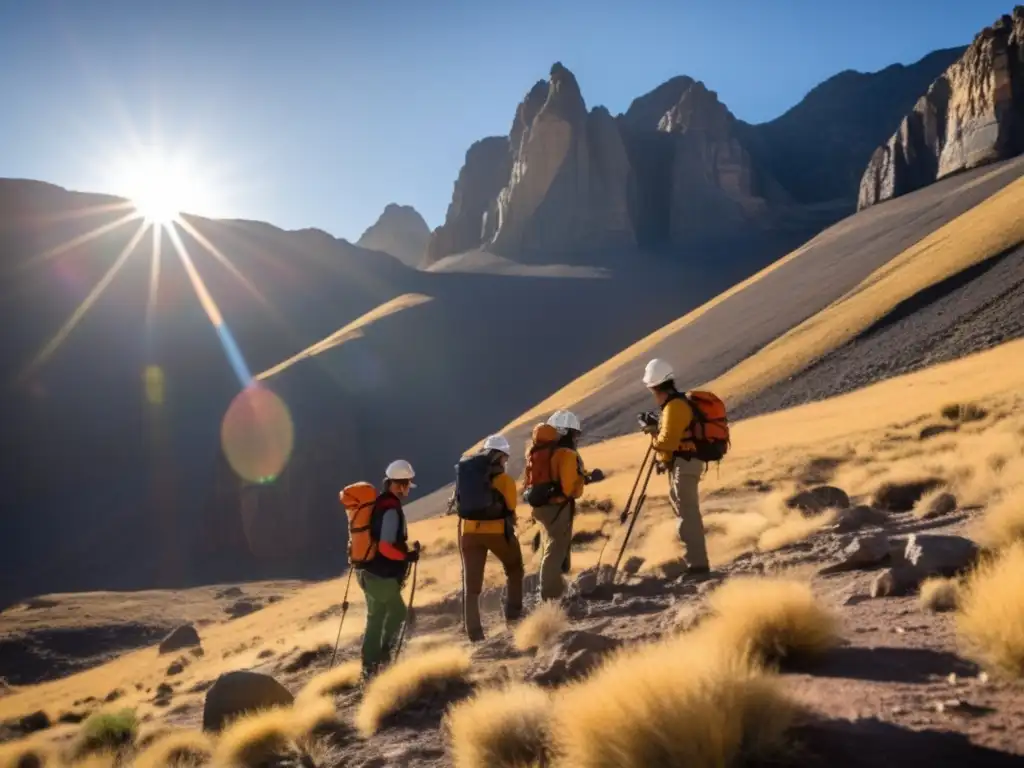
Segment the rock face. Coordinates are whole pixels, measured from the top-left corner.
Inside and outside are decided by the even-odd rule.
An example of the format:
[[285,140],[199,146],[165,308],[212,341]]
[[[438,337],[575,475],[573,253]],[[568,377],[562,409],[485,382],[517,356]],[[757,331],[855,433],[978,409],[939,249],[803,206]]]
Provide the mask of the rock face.
[[201,646],[200,636],[193,624],[185,624],[177,627],[168,634],[161,642],[158,649],[160,654],[171,653],[185,648]]
[[497,223],[497,196],[508,182],[511,170],[511,157],[508,137],[487,137],[473,144],[466,153],[465,161],[456,181],[452,200],[448,208],[444,224],[434,231],[430,238],[425,262],[433,263],[448,255],[478,248],[492,237]]
[[599,107],[588,113],[575,76],[559,63],[554,64],[547,85],[538,83],[519,107],[510,136],[512,165],[510,181],[498,196],[498,221],[491,247],[501,255],[521,255],[542,252],[562,252],[595,247],[623,247],[635,244],[629,204],[632,171],[617,126],[607,110]]
[[1024,6],[1018,6],[1014,11],[980,33],[962,56],[937,79],[903,120],[895,134],[873,154],[861,180],[858,209],[916,190],[948,175],[1019,154],[1024,150]]
[[415,268],[423,262],[431,232],[423,217],[413,207],[394,204],[389,204],[375,223],[365,231],[356,244],[361,247],[386,253],[393,256],[407,265]]

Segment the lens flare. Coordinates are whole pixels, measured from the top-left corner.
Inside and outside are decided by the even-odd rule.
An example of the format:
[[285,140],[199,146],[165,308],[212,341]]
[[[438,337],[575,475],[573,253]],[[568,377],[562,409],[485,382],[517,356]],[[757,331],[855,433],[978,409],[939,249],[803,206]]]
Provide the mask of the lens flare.
[[145,368],[143,376],[144,388],[145,395],[147,402],[151,405],[162,405],[164,401],[165,391],[163,370],[158,366],[154,365],[150,365]]
[[234,398],[223,418],[221,429],[222,446],[229,463],[235,472],[242,478],[254,483],[269,483],[278,477],[288,463],[294,444],[294,425],[287,405],[274,393],[262,385],[253,384],[247,387]]

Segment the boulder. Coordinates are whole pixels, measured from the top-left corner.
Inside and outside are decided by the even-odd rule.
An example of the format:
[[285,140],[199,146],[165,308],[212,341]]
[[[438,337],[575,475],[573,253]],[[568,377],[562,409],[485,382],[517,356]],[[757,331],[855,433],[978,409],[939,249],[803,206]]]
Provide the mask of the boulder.
[[542,685],[556,685],[584,675],[596,666],[604,655],[619,647],[620,641],[596,633],[583,630],[574,630],[565,633],[559,638],[558,642],[538,655],[528,674],[529,678]]
[[975,562],[979,553],[977,545],[971,540],[961,536],[949,535],[911,534],[907,540],[904,554],[908,563],[919,571],[923,578],[933,576],[952,577],[970,568]]
[[861,180],[858,201],[859,209],[911,192],[952,174],[1017,155],[1024,150],[1024,8],[1019,5],[1011,15],[1005,15],[992,26],[979,33],[963,55],[934,82],[904,118],[891,138],[874,152]]
[[937,478],[924,478],[916,480],[895,482],[886,482],[875,491],[872,499],[871,506],[892,512],[909,512],[925,494],[940,487],[944,484],[942,480]]
[[887,535],[879,533],[855,538],[842,552],[843,559],[838,563],[820,570],[822,575],[851,570],[874,567],[889,559],[890,551],[890,544]]
[[173,676],[182,673],[187,663],[187,661],[183,659],[178,659],[169,665],[166,671],[166,676]]
[[430,229],[421,215],[412,207],[392,203],[387,205],[378,220],[365,231],[356,243],[360,247],[378,251],[391,255],[408,266],[416,268],[423,262],[431,235]]
[[958,503],[956,497],[951,493],[947,492],[943,492],[928,499],[925,507],[918,512],[921,519],[929,519],[949,514],[955,511],[958,507]]
[[805,490],[795,494],[786,500],[786,506],[792,509],[798,509],[806,515],[814,515],[831,508],[838,509],[850,508],[851,504],[848,494],[840,488],[827,485],[822,485]]
[[903,596],[911,594],[917,590],[924,577],[918,569],[912,566],[902,565],[886,569],[878,574],[871,582],[869,593],[872,598],[879,598],[893,596]]
[[240,618],[260,610],[263,606],[258,602],[247,600],[239,600],[223,610],[233,619]]
[[185,648],[201,646],[200,636],[193,624],[184,624],[177,627],[168,634],[160,643],[158,649],[160,654],[171,653]]
[[835,528],[837,532],[843,533],[855,531],[867,526],[883,526],[888,520],[888,515],[885,511],[866,505],[859,505],[854,507],[840,510],[837,515]]
[[293,704],[294,698],[288,690],[271,676],[254,672],[241,670],[229,672],[221,675],[206,693],[203,714],[203,730],[218,732],[231,720],[247,712],[278,707],[287,707]]
[[24,734],[28,734],[47,729],[52,725],[49,717],[44,711],[40,710],[24,716],[18,720],[17,725],[18,730]]

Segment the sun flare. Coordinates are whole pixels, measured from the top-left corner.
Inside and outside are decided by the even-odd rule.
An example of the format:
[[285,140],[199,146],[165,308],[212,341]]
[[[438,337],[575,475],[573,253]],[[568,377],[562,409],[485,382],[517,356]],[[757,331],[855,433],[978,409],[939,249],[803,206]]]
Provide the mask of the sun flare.
[[203,197],[195,176],[181,161],[154,151],[138,157],[125,164],[121,186],[138,214],[147,222],[156,225],[166,225],[178,219],[183,210],[194,208],[198,198]]

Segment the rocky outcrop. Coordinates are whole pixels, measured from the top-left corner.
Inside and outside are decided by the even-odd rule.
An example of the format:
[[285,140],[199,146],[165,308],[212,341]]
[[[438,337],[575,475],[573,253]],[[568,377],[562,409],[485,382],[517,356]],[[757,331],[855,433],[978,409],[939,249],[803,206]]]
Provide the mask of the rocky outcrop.
[[431,233],[427,224],[420,214],[412,207],[392,204],[386,206],[378,220],[364,232],[356,244],[361,247],[386,253],[414,268],[420,265],[424,258]]
[[466,153],[464,164],[455,183],[453,197],[447,211],[445,222],[432,233],[427,249],[426,263],[433,263],[446,256],[477,248],[492,238],[497,225],[497,197],[508,182],[511,170],[511,157],[508,137],[487,137],[473,144]]
[[949,67],[918,101],[891,138],[874,152],[861,180],[858,209],[913,191],[951,174],[1024,153],[1024,5],[1019,7],[979,34],[961,58]]
[[[613,248],[636,244],[630,214],[631,169],[616,123],[603,107],[588,113],[574,74],[557,62],[545,87],[538,83],[518,108],[510,137],[512,168],[508,184],[499,194],[497,229],[490,247],[504,256],[573,251],[594,247]],[[542,105],[539,97],[547,91]]]

